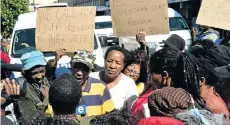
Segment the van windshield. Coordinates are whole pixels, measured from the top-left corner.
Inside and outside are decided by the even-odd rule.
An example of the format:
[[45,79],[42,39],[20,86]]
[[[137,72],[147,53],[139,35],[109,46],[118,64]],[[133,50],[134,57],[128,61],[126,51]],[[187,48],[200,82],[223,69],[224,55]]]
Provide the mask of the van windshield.
[[182,17],[170,17],[169,20],[170,31],[181,30],[189,30],[189,28],[185,21],[184,21]]
[[96,22],[95,25],[95,29],[101,29],[112,28],[112,22],[110,21],[106,22]]
[[[24,53],[28,53],[29,52],[34,51],[36,50],[35,43],[35,28],[30,28],[32,29],[27,29],[19,30],[15,31],[13,39],[12,54],[13,58],[14,57],[20,58]],[[47,57],[52,56],[56,53],[54,52],[43,52],[44,56]],[[98,45],[96,41],[95,36],[94,37],[94,49],[97,49],[98,47]]]

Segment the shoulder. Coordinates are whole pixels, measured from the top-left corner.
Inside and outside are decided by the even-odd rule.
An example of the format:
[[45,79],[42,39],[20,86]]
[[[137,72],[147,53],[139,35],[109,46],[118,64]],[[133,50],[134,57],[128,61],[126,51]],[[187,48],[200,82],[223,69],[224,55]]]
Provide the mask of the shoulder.
[[89,81],[91,85],[91,86],[95,86],[99,87],[106,88],[106,84],[102,81],[96,78],[90,77],[89,76]]
[[135,84],[134,80],[130,78],[122,73],[122,80],[121,78],[122,82],[128,83],[126,84],[130,85],[135,85]]
[[89,76],[93,78],[100,79],[99,74],[101,72],[91,72]]

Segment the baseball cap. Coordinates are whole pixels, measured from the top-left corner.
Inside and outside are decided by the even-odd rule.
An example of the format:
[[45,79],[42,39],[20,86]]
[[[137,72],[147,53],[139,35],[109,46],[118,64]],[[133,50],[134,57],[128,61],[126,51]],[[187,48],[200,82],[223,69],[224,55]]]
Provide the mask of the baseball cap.
[[35,66],[41,65],[43,66],[47,65],[47,63],[44,56],[42,52],[38,51],[31,51],[33,52],[26,53],[22,55],[21,59],[22,65],[23,65],[22,70],[28,70]]
[[228,66],[224,66],[215,68],[215,75],[220,78],[230,78],[230,64],[226,65]]
[[94,55],[88,51],[75,51],[74,56],[72,58],[71,62],[74,63],[82,63],[86,65],[91,69],[93,68],[94,62],[96,59]]

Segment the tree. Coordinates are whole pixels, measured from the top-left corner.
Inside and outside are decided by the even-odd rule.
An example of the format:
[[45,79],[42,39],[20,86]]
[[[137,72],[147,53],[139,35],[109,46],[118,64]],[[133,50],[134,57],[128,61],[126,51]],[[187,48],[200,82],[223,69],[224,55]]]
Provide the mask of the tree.
[[28,2],[29,4],[28,0],[1,0],[1,35],[6,38],[9,37],[9,36],[12,32],[17,19],[19,15],[24,13],[28,12]]

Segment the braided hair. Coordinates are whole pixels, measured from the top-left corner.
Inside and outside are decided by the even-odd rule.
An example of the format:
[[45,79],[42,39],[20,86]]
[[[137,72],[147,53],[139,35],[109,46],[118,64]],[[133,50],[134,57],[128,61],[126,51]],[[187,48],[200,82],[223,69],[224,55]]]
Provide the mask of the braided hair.
[[147,67],[148,57],[144,51],[139,50],[135,50],[133,51],[129,51],[128,54],[127,58],[127,62],[124,68],[125,70],[129,65],[134,64],[140,64],[140,76],[136,82],[137,83],[141,82],[146,83],[147,77]]
[[206,50],[212,49],[215,48],[215,44],[210,40],[206,39],[204,40],[197,40],[191,43],[190,47],[195,46],[202,48]]
[[167,71],[172,80],[171,86],[173,87],[182,88],[184,89],[194,96],[194,98],[200,99],[199,77],[200,79],[199,72],[199,68],[197,59],[193,56],[189,54],[185,53],[181,53],[181,51],[174,49],[170,47],[164,47],[164,48],[151,55],[149,66],[149,69],[150,73],[157,73],[161,74],[165,71]]
[[212,46],[214,45],[207,45],[212,43],[210,43],[206,40],[201,40],[203,41],[195,41],[195,43],[199,43],[199,46],[196,45],[198,44],[193,44],[190,46],[189,53],[193,55],[197,58],[202,58],[206,59],[210,61],[216,65],[216,67],[225,66],[223,65],[228,65],[230,61],[230,58],[229,58],[225,56],[219,52],[217,51],[215,47]]

